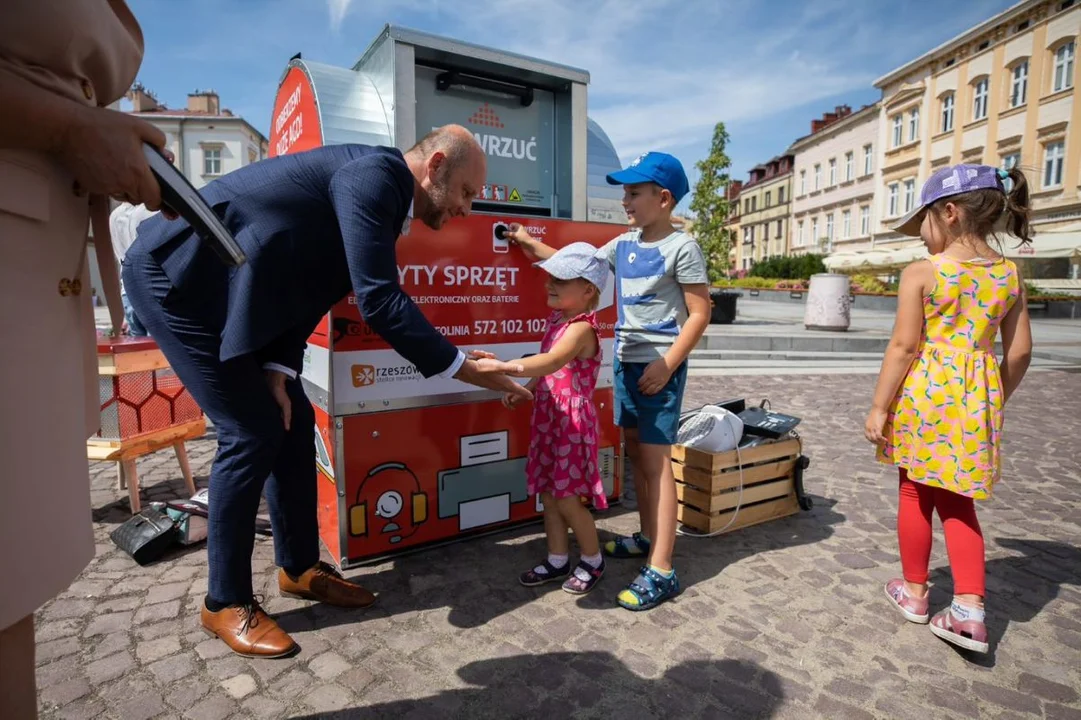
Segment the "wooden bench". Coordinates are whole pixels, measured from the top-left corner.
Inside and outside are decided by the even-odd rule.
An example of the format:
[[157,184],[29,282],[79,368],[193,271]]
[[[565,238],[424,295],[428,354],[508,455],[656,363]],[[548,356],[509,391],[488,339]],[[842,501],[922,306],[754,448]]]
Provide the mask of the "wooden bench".
[[680,523],[701,533],[729,532],[811,509],[811,499],[804,494],[802,479],[803,471],[809,464],[809,460],[801,454],[802,448],[799,438],[791,437],[765,443],[736,452],[710,453],[680,445],[672,446],[673,471],[677,481],[678,519]]
[[184,442],[206,435],[206,422],[201,410],[169,366],[164,356],[150,338],[98,338],[99,391],[101,399],[101,429],[86,442],[88,460],[117,462],[118,489],[128,489],[132,514],[141,509],[136,458],[170,447],[175,452],[189,497],[197,493]]

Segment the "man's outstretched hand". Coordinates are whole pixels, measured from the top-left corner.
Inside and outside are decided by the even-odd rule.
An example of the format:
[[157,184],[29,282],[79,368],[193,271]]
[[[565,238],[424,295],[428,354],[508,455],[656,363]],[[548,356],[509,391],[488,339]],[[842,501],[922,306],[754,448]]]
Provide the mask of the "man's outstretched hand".
[[507,376],[507,373],[523,373],[523,366],[519,363],[501,361],[493,358],[484,357],[480,359],[467,359],[462,365],[455,377],[457,380],[485,388],[511,394],[525,400],[533,399],[531,392],[524,387]]

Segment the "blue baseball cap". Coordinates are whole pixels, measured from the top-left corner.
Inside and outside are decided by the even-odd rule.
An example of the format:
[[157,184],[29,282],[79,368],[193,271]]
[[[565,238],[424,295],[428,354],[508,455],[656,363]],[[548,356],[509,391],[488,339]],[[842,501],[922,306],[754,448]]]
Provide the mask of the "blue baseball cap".
[[599,290],[604,291],[608,276],[608,264],[597,257],[597,248],[587,242],[574,242],[560,249],[548,259],[534,263],[535,266],[541,268],[557,279],[566,280],[581,278],[591,282]]
[[683,167],[679,160],[669,154],[658,152],[648,152],[635,159],[626,169],[606,175],[606,179],[609,184],[624,185],[652,182],[669,191],[677,204],[689,191],[689,182]]
[[982,189],[995,189],[1005,192],[1003,179],[1008,176],[1007,171],[985,165],[960,164],[942,168],[934,173],[922,186],[919,205],[893,226],[893,230],[908,236],[919,236],[924,213],[931,204],[944,198]]

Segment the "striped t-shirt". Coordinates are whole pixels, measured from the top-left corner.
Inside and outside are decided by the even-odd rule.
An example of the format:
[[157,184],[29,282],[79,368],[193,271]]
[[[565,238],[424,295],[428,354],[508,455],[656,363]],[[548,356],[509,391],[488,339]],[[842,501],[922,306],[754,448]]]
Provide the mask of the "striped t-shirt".
[[674,342],[688,314],[681,285],[708,284],[707,266],[702,251],[692,236],[676,231],[659,241],[641,242],[641,231],[635,230],[622,234],[598,249],[597,256],[607,262],[615,274],[615,297],[618,315],[615,331],[615,354],[623,362],[651,362],[663,356]]

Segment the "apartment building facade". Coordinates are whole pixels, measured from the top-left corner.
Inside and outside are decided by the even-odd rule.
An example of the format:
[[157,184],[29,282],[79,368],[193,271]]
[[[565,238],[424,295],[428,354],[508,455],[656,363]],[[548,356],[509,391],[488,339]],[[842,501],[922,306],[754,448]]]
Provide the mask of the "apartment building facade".
[[797,140],[787,151],[794,157],[795,168],[792,185],[791,254],[850,252],[870,249],[874,228],[878,130],[880,110],[876,102],[853,113],[849,106],[839,106],[812,122],[810,134]]
[[219,96],[213,91],[197,91],[188,95],[186,109],[168,109],[141,85],[134,85],[127,95],[128,106],[123,109],[158,127],[166,136],[166,147],[174,153],[177,167],[197,189],[219,177],[247,165],[266,158],[269,151],[268,139],[245,119],[220,106]]
[[793,155],[783,154],[750,170],[748,181],[742,185],[737,198],[741,205],[738,221],[739,238],[733,237],[733,242],[737,244],[736,271],[746,271],[756,262],[770,257],[788,254],[793,164]]
[[737,272],[742,269],[741,258],[741,250],[742,246],[740,230],[741,222],[741,209],[740,196],[743,185],[742,181],[732,180],[725,190],[725,196],[729,204],[725,227],[728,231],[731,244],[729,255],[729,272]]
[[1078,98],[1079,64],[1076,57],[1081,26],[1081,0],[1032,0],[1018,4],[880,78],[875,84],[881,91],[877,146],[880,170],[876,190],[874,245],[889,248],[906,242],[889,228],[918,202],[920,186],[939,167],[962,162],[987,164],[1007,168],[1018,166],[1025,172],[1032,192],[1033,227],[1038,236],[1031,252],[1036,258],[1047,251],[1041,248],[1041,236],[1081,221],[1081,103]]

